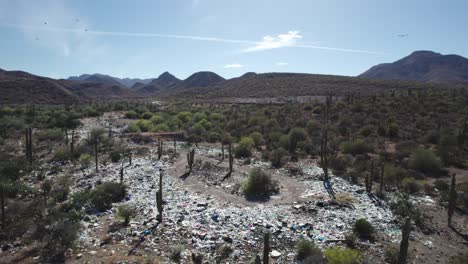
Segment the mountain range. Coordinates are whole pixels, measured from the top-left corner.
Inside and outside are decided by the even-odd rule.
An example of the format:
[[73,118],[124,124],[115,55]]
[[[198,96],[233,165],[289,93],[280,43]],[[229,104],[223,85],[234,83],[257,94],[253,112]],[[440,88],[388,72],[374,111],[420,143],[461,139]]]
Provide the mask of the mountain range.
[[417,51],[395,62],[376,65],[360,75],[359,77],[367,78],[393,80],[411,80],[425,82],[438,82],[455,83],[468,84],[468,59],[458,55],[444,55],[430,51]]
[[143,79],[133,78],[121,78],[100,74],[85,74],[64,79],[55,79],[43,77],[20,71],[7,71],[0,69],[0,104],[37,103],[64,104],[95,100],[147,98],[153,96],[185,98],[206,97],[216,98],[227,97],[257,97],[319,95],[327,93],[343,94],[352,91],[376,91],[390,89],[400,89],[438,87],[450,87],[468,84],[468,59],[455,55],[442,55],[438,53],[427,51],[417,51],[406,57],[393,63],[381,64],[373,67],[357,77],[294,73],[266,73],[260,74],[249,72],[239,77],[226,79],[213,72],[204,71],[195,73],[182,80],[169,73],[165,72],[156,78]]

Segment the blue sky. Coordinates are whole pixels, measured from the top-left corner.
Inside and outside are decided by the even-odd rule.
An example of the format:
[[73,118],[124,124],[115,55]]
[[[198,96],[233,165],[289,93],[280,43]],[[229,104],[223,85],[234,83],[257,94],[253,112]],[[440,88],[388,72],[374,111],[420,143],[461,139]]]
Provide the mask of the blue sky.
[[[344,75],[354,76],[379,63],[394,61],[416,50],[431,50],[445,54],[457,54],[468,57],[468,35],[465,27],[468,23],[468,1],[409,0],[322,0],[134,0],[0,0],[0,68],[8,70],[24,70],[35,74],[57,78],[95,72],[122,77],[154,78],[166,70],[181,78],[185,78],[196,71],[209,70],[228,78],[238,76],[246,72],[297,72]],[[397,37],[401,34],[408,34],[408,37]]]

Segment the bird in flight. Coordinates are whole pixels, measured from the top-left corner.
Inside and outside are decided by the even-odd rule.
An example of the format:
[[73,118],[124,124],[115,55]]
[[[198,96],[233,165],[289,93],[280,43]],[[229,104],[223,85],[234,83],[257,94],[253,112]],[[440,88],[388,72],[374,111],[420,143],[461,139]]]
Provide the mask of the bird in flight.
[[85,32],[89,31],[87,30],[89,29],[85,28]]
[[398,34],[400,35],[396,35],[401,38],[406,37],[408,37],[408,34]]
[[77,22],[81,21],[79,19],[75,19],[76,23]]
[[47,22],[44,22],[44,25],[47,25]]

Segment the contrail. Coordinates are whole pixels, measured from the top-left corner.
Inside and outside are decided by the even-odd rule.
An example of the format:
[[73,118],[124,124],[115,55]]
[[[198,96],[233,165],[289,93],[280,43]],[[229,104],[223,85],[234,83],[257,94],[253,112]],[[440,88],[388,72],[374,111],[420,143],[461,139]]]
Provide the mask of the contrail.
[[[1,27],[15,28],[25,30],[47,31],[56,32],[78,33],[82,33],[100,36],[109,36],[132,37],[157,38],[182,39],[200,41],[216,42],[225,43],[243,44],[256,45],[261,43],[257,41],[241,40],[201,36],[181,35],[169,34],[147,33],[122,32],[110,31],[87,30],[72,28],[67,28],[48,26],[33,26],[17,24],[0,24]],[[334,51],[358,53],[377,54],[384,54],[386,53],[372,51],[340,48],[322,46],[308,45],[294,44],[285,47],[290,47],[312,49],[316,49]]]

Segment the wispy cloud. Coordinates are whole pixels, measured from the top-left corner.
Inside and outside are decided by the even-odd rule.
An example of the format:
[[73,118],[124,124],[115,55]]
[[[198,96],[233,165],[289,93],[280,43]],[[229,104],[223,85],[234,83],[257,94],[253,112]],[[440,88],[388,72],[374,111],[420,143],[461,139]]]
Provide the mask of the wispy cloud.
[[287,66],[290,64],[286,62],[276,62],[275,65],[277,66],[281,66],[279,67],[283,66]]
[[280,34],[276,37],[269,36],[265,36],[261,42],[257,42],[254,46],[249,47],[243,50],[245,52],[250,52],[266,50],[281,48],[286,47],[290,47],[295,46],[297,40],[303,38],[301,37],[303,36],[299,35],[299,31],[289,31],[288,33],[284,34]]
[[228,64],[224,65],[224,68],[243,68],[244,66],[244,65],[236,63],[232,64]]
[[71,33],[77,33],[82,35],[105,36],[130,37],[155,38],[183,39],[188,40],[214,42],[249,45],[251,46],[242,50],[244,52],[251,52],[263,50],[275,49],[287,47],[325,50],[334,51],[358,53],[377,54],[385,54],[385,53],[373,51],[331,47],[314,45],[304,45],[296,42],[297,40],[302,38],[298,31],[290,31],[286,34],[281,34],[276,37],[267,36],[260,42],[245,40],[201,36],[187,35],[148,33],[122,32],[120,31],[104,31],[70,27],[61,27],[45,25],[43,26],[36,26],[28,24],[20,24],[9,23],[5,24],[0,24],[1,27],[7,27],[19,29],[32,32],[37,31]]

